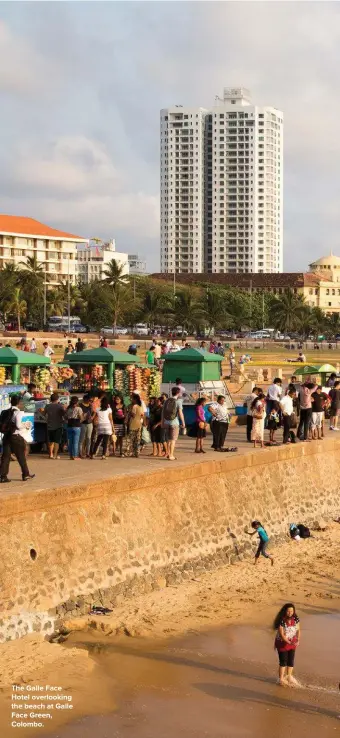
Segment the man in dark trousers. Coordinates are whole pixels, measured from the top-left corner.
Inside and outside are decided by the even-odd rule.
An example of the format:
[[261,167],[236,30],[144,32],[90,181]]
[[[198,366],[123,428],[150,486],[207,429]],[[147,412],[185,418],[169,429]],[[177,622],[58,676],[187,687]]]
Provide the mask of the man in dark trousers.
[[25,439],[21,434],[23,412],[20,409],[20,397],[14,394],[11,398],[11,408],[2,412],[0,419],[1,427],[3,434],[3,450],[0,468],[0,483],[7,483],[11,481],[8,477],[9,466],[12,452],[14,454],[20,466],[22,474],[22,480],[26,481],[36,476],[30,474],[26,460],[27,446]]

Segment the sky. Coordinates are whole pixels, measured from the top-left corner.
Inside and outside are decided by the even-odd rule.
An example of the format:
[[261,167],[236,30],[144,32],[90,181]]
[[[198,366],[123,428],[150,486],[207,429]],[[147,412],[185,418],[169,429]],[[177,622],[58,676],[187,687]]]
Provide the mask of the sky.
[[311,261],[331,251],[340,256],[340,4],[334,2],[0,2],[0,212],[28,216],[83,237],[116,238],[116,249],[145,256],[149,271],[159,270],[159,109],[175,104],[209,107],[226,86],[243,86],[251,90],[254,104],[274,106],[284,112],[284,271],[306,270]]

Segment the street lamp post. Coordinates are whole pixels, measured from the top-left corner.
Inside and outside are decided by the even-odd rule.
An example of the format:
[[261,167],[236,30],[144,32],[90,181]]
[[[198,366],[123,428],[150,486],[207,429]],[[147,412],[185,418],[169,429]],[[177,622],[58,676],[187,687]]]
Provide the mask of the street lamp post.
[[70,333],[70,260],[68,257],[68,291],[67,289],[68,295],[68,333]]

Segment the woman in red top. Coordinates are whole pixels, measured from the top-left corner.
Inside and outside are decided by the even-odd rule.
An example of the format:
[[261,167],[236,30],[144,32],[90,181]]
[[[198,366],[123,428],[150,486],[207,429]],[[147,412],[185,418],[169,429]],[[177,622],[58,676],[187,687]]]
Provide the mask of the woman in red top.
[[276,634],[274,648],[278,651],[279,661],[279,684],[282,686],[289,686],[287,685],[299,686],[298,682],[293,676],[293,672],[295,655],[295,651],[299,644],[300,640],[300,622],[295,610],[295,606],[291,603],[287,603],[281,608],[274,621],[274,627]]

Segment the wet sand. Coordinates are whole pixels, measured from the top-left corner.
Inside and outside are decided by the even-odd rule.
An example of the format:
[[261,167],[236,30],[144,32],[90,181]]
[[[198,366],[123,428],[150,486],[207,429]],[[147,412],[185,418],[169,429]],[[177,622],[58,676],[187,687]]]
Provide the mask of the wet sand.
[[[251,559],[201,575],[183,583],[123,602],[109,617],[84,618],[72,624],[87,631],[72,633],[64,645],[51,644],[36,635],[3,644],[0,649],[0,734],[2,738],[11,738],[15,735],[44,736],[51,738],[152,738],[237,738],[326,737],[340,733],[340,693],[336,691],[340,676],[340,580],[337,575],[340,552],[340,526],[334,523],[327,531],[299,544],[288,542],[275,549],[275,567],[263,561],[255,568]],[[62,685],[73,697],[73,715],[57,714],[48,729],[14,729],[10,727],[10,687],[13,683]],[[277,663],[270,624],[282,601],[294,600],[302,618],[303,638],[297,657],[297,673],[304,685],[312,685],[313,689],[282,689],[276,685]],[[115,635],[127,631],[135,637]]]
[[[309,612],[303,606],[300,610],[303,632],[301,646],[297,656],[297,673],[303,688],[282,688],[276,685],[277,656],[273,649],[273,632],[263,624],[255,627],[243,626],[230,626],[219,630],[192,634],[170,643],[118,640],[110,643],[104,636],[72,634],[70,645],[88,650],[97,664],[103,686],[109,677],[116,682],[115,695],[118,709],[110,715],[99,715],[82,719],[50,734],[50,738],[124,738],[248,738],[298,738],[305,735],[309,738],[329,737],[340,734],[340,694],[337,688],[340,670],[340,641],[339,636],[340,614],[329,615]],[[274,609],[270,608],[266,615],[273,615]]]

